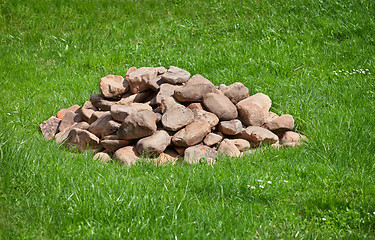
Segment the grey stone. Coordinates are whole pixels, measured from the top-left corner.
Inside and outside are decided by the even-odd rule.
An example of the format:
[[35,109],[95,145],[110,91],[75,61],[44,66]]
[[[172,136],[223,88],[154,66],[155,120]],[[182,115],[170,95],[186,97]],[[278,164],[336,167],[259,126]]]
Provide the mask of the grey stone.
[[176,131],[184,127],[192,122],[194,118],[194,115],[192,111],[186,107],[180,105],[166,111],[162,116],[162,117],[161,121],[165,129],[169,131]]
[[249,89],[240,82],[236,82],[228,86],[222,85],[221,84],[219,89],[232,101],[232,103],[236,104],[240,101],[248,97],[249,97]]
[[238,114],[236,106],[225,96],[215,93],[209,93],[203,98],[203,103],[208,110],[213,113],[217,115],[217,117],[221,120],[231,120],[237,118]]
[[162,75],[161,76],[163,81],[173,84],[181,84],[186,82],[190,79],[190,75],[191,76],[189,72],[183,69],[177,67],[171,66],[170,66],[166,72]]
[[59,125],[61,121],[60,119],[54,116],[52,116],[47,120],[40,124],[40,128],[43,135],[45,139],[49,140],[53,138],[57,132]]
[[243,128],[242,123],[240,120],[236,119],[233,120],[227,121],[221,121],[218,126],[218,131],[219,131],[224,134],[229,135],[235,135],[240,134]]
[[119,105],[113,105],[110,110],[110,112],[112,116],[113,119],[120,122],[124,122],[123,121],[126,117],[132,113],[133,113],[137,112],[137,108],[136,110],[133,106]]
[[201,162],[202,160],[207,163],[207,164],[212,165],[216,163],[216,159],[218,154],[216,150],[207,146],[200,144],[201,145],[197,145],[186,148],[184,155],[184,162],[191,164],[195,164]]

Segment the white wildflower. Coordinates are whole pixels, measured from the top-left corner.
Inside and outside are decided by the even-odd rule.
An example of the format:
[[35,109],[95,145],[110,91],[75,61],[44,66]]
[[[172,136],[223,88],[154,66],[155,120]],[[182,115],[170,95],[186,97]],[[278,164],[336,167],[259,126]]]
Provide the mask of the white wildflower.
[[326,221],[326,218],[322,218],[323,221]]
[[284,180],[284,183],[288,183],[288,180]]
[[267,181],[268,184],[272,184],[272,181]]
[[256,180],[259,182],[263,182],[263,181],[259,179],[260,180]]
[[265,187],[262,185],[258,186],[263,189]]

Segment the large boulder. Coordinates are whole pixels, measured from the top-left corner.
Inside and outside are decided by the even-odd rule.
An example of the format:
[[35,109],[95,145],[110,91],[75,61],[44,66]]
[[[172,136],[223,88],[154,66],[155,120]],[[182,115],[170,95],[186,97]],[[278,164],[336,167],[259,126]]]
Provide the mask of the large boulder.
[[162,80],[171,84],[181,84],[186,82],[190,79],[190,75],[191,76],[189,72],[185,70],[174,66],[170,66],[166,72],[162,75],[161,76]]
[[261,144],[273,144],[278,143],[279,139],[277,135],[266,129],[261,127],[255,126],[249,126],[243,130],[239,136],[239,137],[249,141],[250,142],[255,146],[257,146]]
[[165,129],[169,131],[176,131],[184,127],[189,124],[193,121],[194,117],[193,111],[186,107],[182,105],[177,105],[177,106],[173,108],[166,111],[162,116],[162,117],[161,121]]
[[225,96],[215,93],[209,93],[203,98],[203,103],[208,110],[213,113],[217,115],[217,117],[221,120],[231,120],[237,118],[238,114],[236,106]]
[[195,120],[184,128],[180,130],[173,136],[172,141],[174,145],[182,147],[187,147],[195,145],[201,142],[207,134],[211,131],[211,127],[209,123],[201,120]]
[[129,84],[127,80],[125,80],[122,76],[116,75],[108,75],[100,79],[100,86],[101,94],[105,97],[107,98],[120,99],[122,95],[126,93],[127,92],[129,88]]
[[133,93],[136,93],[144,91],[150,88],[150,85],[147,83],[151,80],[157,77],[157,72],[155,68],[149,67],[142,67],[130,73],[128,78],[130,87],[130,91]]
[[216,89],[213,85],[205,84],[192,84],[194,85],[189,85],[178,88],[174,91],[174,96],[178,101],[183,102],[196,102],[201,101],[205,97],[207,93],[213,93],[217,90]]
[[198,145],[193,146],[186,148],[186,149],[184,153],[184,159],[183,161],[189,164],[195,164],[201,162],[202,160],[207,163],[207,164],[212,165],[216,163],[216,159],[218,154],[216,150],[207,146],[200,144]]
[[138,141],[136,145],[136,149],[139,154],[156,155],[158,155],[164,151],[171,142],[171,137],[167,132],[163,130],[158,130],[160,131],[157,131],[152,135],[148,137],[143,138]]
[[236,82],[228,86],[222,85],[221,84],[219,89],[224,93],[225,97],[226,95],[232,102],[232,103],[236,104],[240,101],[248,97],[249,97],[249,89],[240,82]]
[[127,117],[125,119],[118,130],[117,134],[120,139],[130,140],[131,139],[137,139],[148,136],[152,135],[157,129],[156,122],[158,117],[156,113],[147,110],[139,112],[132,113]]

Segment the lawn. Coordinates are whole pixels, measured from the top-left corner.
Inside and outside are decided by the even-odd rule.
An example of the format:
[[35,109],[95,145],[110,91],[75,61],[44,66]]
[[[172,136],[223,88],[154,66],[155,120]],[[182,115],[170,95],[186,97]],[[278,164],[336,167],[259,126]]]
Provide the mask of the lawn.
[[[0,0],[0,239],[321,239],[375,239],[375,2],[368,0],[333,1],[299,0],[226,1],[150,0],[139,1],[101,0]],[[171,66],[187,69],[191,74],[201,74],[215,84],[241,82],[250,89],[250,94],[261,92],[273,99],[272,112],[294,115],[297,130],[310,139],[303,147],[275,149],[266,146],[263,151],[239,158],[220,158],[214,166],[202,164],[193,165],[159,166],[145,162],[129,168],[113,162],[105,164],[92,160],[93,153],[74,154],[52,142],[44,141],[38,125],[62,108],[88,101],[90,94],[99,93],[99,78],[109,74],[124,75],[130,66]]]

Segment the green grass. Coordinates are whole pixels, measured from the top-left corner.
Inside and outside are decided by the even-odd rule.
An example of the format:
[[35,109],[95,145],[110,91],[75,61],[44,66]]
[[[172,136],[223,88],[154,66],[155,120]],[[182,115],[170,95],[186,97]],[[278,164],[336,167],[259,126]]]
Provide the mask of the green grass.
[[[375,239],[375,32],[375,3],[369,0],[285,1],[195,1],[173,0],[167,1],[41,0],[35,1],[0,0],[0,239],[201,239],[336,239]],[[99,93],[99,79],[108,74],[124,74],[130,66],[180,66],[193,74],[201,74],[216,84],[242,81],[252,93],[263,92],[274,101],[271,110],[279,114],[288,113],[295,117],[297,131],[306,135],[311,141],[297,149],[271,149],[241,158],[220,158],[215,166],[198,165],[160,166],[144,163],[128,168],[113,163],[103,164],[92,160],[92,153],[75,155],[51,142],[45,142],[39,130],[39,124],[62,108],[84,103],[92,93]],[[368,69],[372,74],[333,74],[340,69]]]

